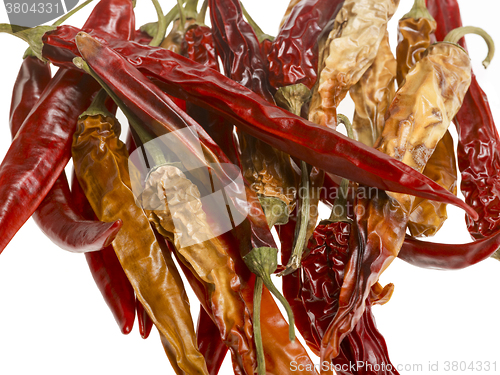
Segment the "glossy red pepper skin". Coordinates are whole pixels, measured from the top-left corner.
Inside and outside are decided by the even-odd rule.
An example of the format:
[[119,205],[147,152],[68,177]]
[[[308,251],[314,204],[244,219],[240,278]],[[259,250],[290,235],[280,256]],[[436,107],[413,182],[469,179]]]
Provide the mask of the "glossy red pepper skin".
[[317,41],[327,25],[336,15],[343,5],[344,0],[304,0],[297,4],[292,10],[269,50],[268,56],[269,70],[269,79],[272,86],[276,88],[301,83],[311,89],[317,80],[318,58],[318,48]]
[[184,38],[182,50],[183,50],[183,55],[194,61],[217,71],[219,71],[218,56],[215,48],[213,36],[211,27],[199,25],[194,25],[187,30]]
[[[187,100],[202,107],[216,111],[248,133],[270,145],[321,169],[370,186],[456,205],[467,211],[471,216],[475,216],[475,212],[452,194],[410,167],[358,142],[354,141],[331,129],[319,126],[266,102],[253,92],[212,70],[164,49],[139,45],[133,42],[108,40],[108,44],[117,52],[126,57],[127,61],[151,77],[160,88],[171,95]],[[68,58],[79,55],[73,40],[78,30],[73,28],[61,27],[55,31],[44,34],[44,43],[57,45],[56,54],[51,56],[54,48],[45,56],[52,61],[68,66]],[[245,107],[239,102],[244,99]]]
[[500,231],[488,236],[467,244],[439,244],[425,241],[421,241],[407,236],[398,257],[413,265],[424,268],[449,270],[465,268],[480,262],[488,258],[500,248]]
[[[457,151],[458,165],[462,176],[461,189],[467,203],[476,210],[479,215],[479,220],[474,220],[467,216],[467,224],[469,232],[474,239],[480,239],[491,235],[500,230],[500,180],[498,176],[498,166],[500,162],[500,138],[491,111],[487,97],[479,85],[474,74],[472,74],[472,80],[461,107],[454,119],[459,134]],[[437,28],[435,34],[438,41],[443,40],[448,32],[462,25],[459,6],[457,0],[427,0],[428,10],[437,22]],[[464,39],[461,39],[461,45],[465,48]]]
[[[124,272],[112,246],[112,244],[98,251],[85,253],[86,260],[93,278],[106,303],[111,311],[120,329],[123,334],[129,334],[132,330],[135,318],[135,294],[133,288]],[[71,187],[72,200],[80,214],[87,219],[91,219],[95,220],[96,216],[91,207],[73,172]]]
[[140,334],[143,339],[147,339],[149,336],[151,332],[153,325],[153,323],[140,301],[136,298],[136,310],[138,322],[139,330]]
[[212,319],[202,306],[200,306],[200,311],[198,319],[197,332],[196,330],[198,346],[206,361],[208,371],[210,375],[217,375],[227,353],[228,349],[220,337],[220,333],[218,328],[212,320]]

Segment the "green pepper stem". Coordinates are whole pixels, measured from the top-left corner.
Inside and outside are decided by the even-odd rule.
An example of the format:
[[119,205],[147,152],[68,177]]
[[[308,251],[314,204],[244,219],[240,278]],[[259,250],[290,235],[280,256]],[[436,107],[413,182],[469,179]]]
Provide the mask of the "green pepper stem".
[[274,41],[275,38],[263,32],[262,30],[249,14],[241,1],[240,0],[240,4],[243,14],[247,21],[253,29],[259,41],[259,43],[262,43],[262,41],[267,40]]
[[208,0],[204,0],[204,2],[203,2],[199,13],[196,19],[197,23],[203,25],[205,24],[206,15],[208,7]]
[[42,51],[43,45],[42,38],[45,33],[56,29],[56,26],[38,26],[34,28],[25,27],[16,25],[1,23],[0,26],[0,32],[6,33],[17,37],[23,40],[28,43],[32,53],[43,62],[48,62],[42,55]]
[[186,13],[197,13],[198,0],[187,0],[185,6]]
[[[140,27],[140,30],[147,33],[149,35],[154,38],[156,35],[158,31],[159,26],[159,22],[155,22],[151,22],[144,25]],[[166,28],[178,17],[179,11],[178,5],[177,4],[164,16]]]
[[289,260],[285,268],[278,276],[283,276],[292,273],[300,268],[303,253],[307,237],[307,229],[309,224],[310,214],[310,195],[311,193],[309,177],[309,169],[307,163],[301,160],[301,182],[299,191],[301,196],[300,215],[299,219],[296,224],[294,247]]
[[152,0],[153,3],[158,17],[158,21],[156,33],[153,38],[149,44],[151,46],[155,46],[153,47],[159,46],[165,37],[167,28],[168,26],[162,10],[158,0]]
[[487,57],[482,61],[484,68],[487,68],[491,61],[494,55],[495,49],[494,41],[490,35],[484,30],[482,28],[469,26],[462,27],[456,28],[448,33],[443,41],[446,42],[457,44],[462,37],[468,34],[476,34],[482,37],[485,41],[488,47],[488,52]]
[[411,10],[400,19],[405,19],[412,18],[416,20],[424,18],[434,21],[434,19],[428,10],[426,6],[426,1],[424,0],[415,0],[415,1]]
[[260,319],[261,305],[263,286],[263,282],[262,278],[257,276],[255,282],[254,288],[253,303],[253,324],[254,340],[256,348],[257,358],[257,375],[266,375],[266,369],[264,352],[262,338]]
[[166,160],[160,148],[154,144],[156,142],[148,142],[155,138],[148,133],[140,124],[140,122],[136,117],[118,97],[105,83],[97,73],[96,74],[83,58],[79,57],[75,57],[73,60],[74,65],[83,70],[95,79],[118,106],[129,121],[134,130],[138,136],[141,142],[146,148],[151,155],[156,166],[166,164]]
[[275,225],[282,225],[287,223],[289,218],[289,209],[287,204],[282,200],[278,198],[269,196],[261,195],[259,198],[260,203],[265,214],[268,225],[270,229]]
[[88,109],[79,116],[80,119],[85,116],[89,116],[102,115],[106,117],[114,117],[107,109],[105,105],[105,100],[107,99],[108,95],[105,89],[101,89],[95,97],[92,102]]
[[183,31],[185,30],[186,16],[183,6],[183,4],[182,0],[177,0],[177,4],[179,11],[179,17],[180,23],[178,29],[179,31]]
[[303,104],[308,101],[311,97],[311,91],[308,87],[301,83],[278,88],[275,98],[277,105],[300,117]]
[[64,22],[70,17],[83,8],[91,2],[94,0],[87,0],[87,1],[83,3],[66,14],[53,23],[52,26],[59,26]]
[[274,285],[272,282],[270,275],[277,269],[277,257],[278,251],[276,248],[264,247],[259,247],[251,250],[248,254],[243,257],[244,262],[252,273],[261,278],[263,282],[271,293],[273,293],[278,300],[282,303],[287,313],[289,320],[289,338],[292,342],[295,339],[294,320],[293,312],[288,302]]
[[[353,221],[348,217],[346,208],[347,204],[347,199],[349,184],[349,180],[343,178],[340,185],[338,194],[334,202],[330,216],[327,222],[347,222],[349,223]],[[346,116],[342,114],[338,114],[337,119],[338,123],[341,123],[345,126],[347,134],[350,139],[354,139],[354,134],[351,122]],[[340,214],[335,210],[340,207]]]

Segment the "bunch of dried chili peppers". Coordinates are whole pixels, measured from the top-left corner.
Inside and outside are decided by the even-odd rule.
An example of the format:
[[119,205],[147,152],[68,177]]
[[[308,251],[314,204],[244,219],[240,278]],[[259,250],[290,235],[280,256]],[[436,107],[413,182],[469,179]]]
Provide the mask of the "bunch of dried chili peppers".
[[[500,237],[500,191],[495,171],[500,153],[498,133],[486,97],[476,81],[462,37],[472,32],[481,36],[488,46],[485,68],[494,56],[494,42],[482,28],[462,27],[457,0],[417,0],[399,22],[396,55],[390,49],[388,24],[398,8],[399,0],[291,0],[275,37],[265,34],[238,0],[179,0],[166,12],[157,0],[153,0],[158,20],[137,28],[132,0],[100,0],[81,29],[56,22],[53,26],[25,27],[0,23],[0,30],[19,37],[29,44],[14,87],[9,118],[12,142],[0,166],[0,253],[30,217],[55,244],[69,252],[85,253],[90,272],[123,334],[131,333],[136,316],[141,336],[147,339],[154,325],[175,374],[217,374],[229,350],[234,374],[398,374],[381,333],[377,330],[372,308],[389,302],[395,285],[381,285],[378,278],[397,256],[418,267],[445,269],[465,268],[493,256],[499,259]],[[463,208],[473,242],[459,246],[417,240],[437,233],[447,218],[447,203]],[[338,114],[339,105],[348,93],[354,102],[355,114]],[[200,311],[196,327],[190,312],[189,288],[199,301]],[[124,138],[116,111],[121,110],[129,125]],[[457,160],[465,202],[457,198]],[[447,128],[454,122],[458,130],[457,150]],[[328,219],[318,220],[321,204],[332,211]],[[275,274],[282,278],[282,291],[274,285]],[[294,336],[301,335],[315,359]],[[72,160],[72,176],[67,176],[65,166]],[[52,78],[50,64],[60,69]],[[347,136],[336,130],[345,126]]]

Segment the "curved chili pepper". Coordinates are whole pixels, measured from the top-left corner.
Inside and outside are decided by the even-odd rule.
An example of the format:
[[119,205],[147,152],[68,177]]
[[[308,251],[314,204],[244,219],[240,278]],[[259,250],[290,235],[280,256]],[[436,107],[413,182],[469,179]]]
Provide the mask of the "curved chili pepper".
[[[134,290],[127,277],[116,255],[112,245],[98,251],[85,253],[85,257],[90,271],[95,282],[104,300],[111,311],[120,329],[123,334],[129,334],[132,330],[135,318],[135,295]],[[73,170],[71,185],[71,193],[72,199],[78,211],[84,218],[95,220],[97,218],[84,193],[79,183]]]
[[316,82],[318,65],[318,51],[317,40],[330,20],[335,17],[342,6],[344,0],[305,0],[294,6],[275,39],[268,55],[269,67],[269,80],[272,86],[276,88],[301,83],[311,89]]
[[[220,113],[249,133],[271,145],[322,169],[350,179],[386,190],[401,192],[456,205],[475,217],[474,211],[457,198],[429,179],[419,174],[413,169],[345,137],[333,130],[318,126],[277,107],[270,105],[249,90],[208,68],[199,65],[167,50],[139,45],[132,42],[108,40],[108,44],[112,45],[115,51],[124,55],[130,63],[156,79],[155,83],[168,93],[175,96]],[[45,51],[52,53],[56,63],[68,66],[69,62],[68,58],[79,54],[73,40],[79,30],[61,26],[54,32],[44,34],[44,42],[58,46]],[[239,98],[245,101],[245,112],[234,98]],[[245,115],[250,111],[252,116]],[[64,36],[58,33],[63,32]]]
[[500,231],[468,244],[441,244],[417,240],[407,235],[398,257],[407,262],[418,267],[436,269],[462,269],[480,262],[488,258],[500,248]]
[[211,28],[203,25],[195,25],[187,30],[184,38],[182,50],[184,56],[196,62],[213,69],[219,72],[219,66]]
[[[500,196],[498,192],[500,188],[500,183],[496,166],[500,163],[500,138],[495,124],[487,97],[481,88],[474,74],[472,74],[471,84],[460,109],[454,119],[456,123],[459,136],[457,152],[458,164],[462,176],[461,189],[467,203],[476,209],[479,216],[478,220],[467,216],[467,227],[472,237],[477,240],[486,237],[500,230]],[[443,40],[447,33],[456,28],[462,26],[459,6],[457,0],[427,0],[427,6],[431,14],[437,22],[436,36],[437,40]],[[465,48],[464,39],[459,43]]]

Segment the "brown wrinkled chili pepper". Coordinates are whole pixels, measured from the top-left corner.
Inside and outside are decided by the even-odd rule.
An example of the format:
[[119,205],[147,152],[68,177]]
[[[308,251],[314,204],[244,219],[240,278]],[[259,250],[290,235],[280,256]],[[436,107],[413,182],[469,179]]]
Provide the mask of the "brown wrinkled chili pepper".
[[[477,240],[491,235],[500,229],[500,200],[498,192],[500,183],[496,166],[500,160],[500,138],[491,111],[487,96],[481,88],[474,74],[472,74],[472,81],[461,108],[454,120],[457,126],[458,134],[457,157],[462,179],[460,188],[467,202],[475,207],[479,215],[478,221],[466,216],[467,227],[472,237]],[[437,22],[436,36],[437,40],[443,40],[449,31],[462,26],[459,6],[457,0],[428,0],[427,5],[430,12]],[[465,49],[465,41],[461,39],[460,43]]]
[[[411,11],[400,20],[398,26],[398,45],[396,50],[397,60],[397,78],[399,87],[403,84],[409,70],[419,61],[426,50],[435,39],[434,34],[436,23],[426,8],[424,0],[416,0]],[[457,176],[455,154],[452,137],[447,130],[445,134],[438,143],[422,174],[429,177],[456,195],[456,184]],[[439,230],[447,218],[446,205],[438,202],[419,199],[415,199],[408,226],[412,236],[432,236]]]
[[189,180],[180,169],[172,165],[166,165],[158,167],[150,173],[145,183],[145,188],[141,196],[142,204],[150,220],[156,227],[160,234],[170,239],[179,255],[194,271],[197,278],[207,285],[209,309],[214,313],[215,322],[219,328],[223,340],[232,352],[233,363],[241,372],[253,373],[256,359],[252,343],[251,322],[250,312],[246,308],[237,286],[233,286],[238,277],[227,253],[224,242],[219,241],[213,233],[203,210],[198,187]]
[[317,87],[313,90],[313,94],[309,108],[309,120],[318,124],[335,128],[336,124],[336,110],[340,102],[346,95],[351,87],[358,82],[361,77],[372,64],[376,57],[379,46],[385,35],[387,24],[396,10],[399,0],[385,0],[376,2],[369,0],[346,0],[336,17],[333,28],[325,42],[324,46],[320,46],[321,55],[319,59],[318,77]]
[[123,268],[135,291],[138,298],[162,335],[168,339],[167,354],[177,374],[208,374],[205,362],[197,347],[194,329],[182,281],[171,259],[166,258],[162,253],[145,214],[137,204],[130,188],[130,179],[128,169],[128,153],[125,146],[118,138],[120,130],[119,125],[113,118],[98,113],[82,117],[79,121],[73,144],[73,157],[76,174],[89,201],[100,220],[107,221],[120,217],[123,222],[123,227],[113,242],[113,246]]
[[352,124],[353,131],[355,139],[369,146],[373,146],[384,126],[386,112],[394,97],[395,91],[394,82],[396,74],[396,61],[390,49],[388,32],[386,31],[373,62],[356,84],[350,88],[349,93],[355,105],[355,112]]
[[[466,52],[460,47],[452,42],[459,39],[464,30],[457,30],[446,39],[453,41],[440,43],[430,46],[425,55],[412,69],[406,78],[406,82],[398,91],[389,109],[383,132],[376,145],[379,149],[419,170],[423,170],[439,139],[443,135],[460,106],[470,81],[470,60]],[[322,359],[335,358],[338,354],[341,341],[355,326],[365,308],[365,301],[380,275],[398,254],[405,237],[406,226],[414,199],[409,196],[378,191],[374,195],[370,193],[369,189],[361,186],[357,191],[356,224],[351,229],[355,235],[351,235],[351,255],[341,292],[338,312],[322,341],[321,354]],[[421,106],[423,102],[433,104]]]

